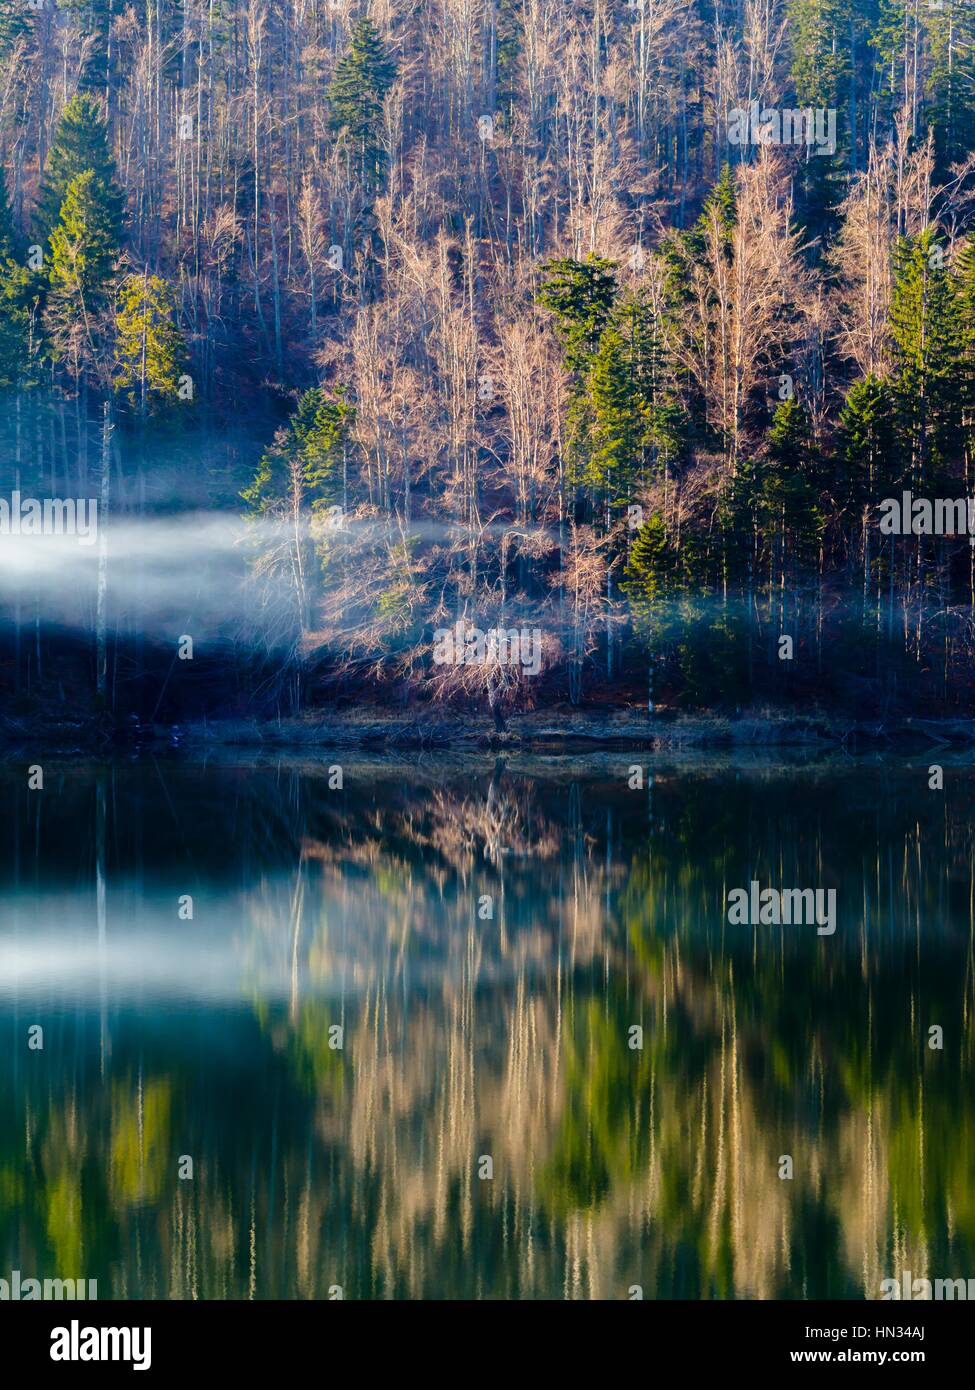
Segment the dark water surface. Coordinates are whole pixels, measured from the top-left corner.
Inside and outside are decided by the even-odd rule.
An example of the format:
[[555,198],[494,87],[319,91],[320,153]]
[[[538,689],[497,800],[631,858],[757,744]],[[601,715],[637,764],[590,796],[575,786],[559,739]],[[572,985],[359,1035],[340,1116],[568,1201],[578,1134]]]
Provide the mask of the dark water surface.
[[[336,754],[321,761],[45,763],[43,791],[28,791],[26,762],[0,766],[4,832],[0,849],[0,1276],[97,1279],[100,1296],[351,1298],[626,1298],[635,1284],[649,1297],[878,1297],[884,1277],[975,1278],[974,769],[946,764],[944,792],[928,789],[928,760],[643,759],[644,788],[630,789],[632,753],[585,759],[376,759]],[[836,889],[836,934],[821,937],[814,926],[730,926],[725,896],[755,879],[764,886]],[[779,1178],[781,1156],[792,1156],[793,1179]],[[943,1049],[928,1047],[931,1027],[943,1028]]]

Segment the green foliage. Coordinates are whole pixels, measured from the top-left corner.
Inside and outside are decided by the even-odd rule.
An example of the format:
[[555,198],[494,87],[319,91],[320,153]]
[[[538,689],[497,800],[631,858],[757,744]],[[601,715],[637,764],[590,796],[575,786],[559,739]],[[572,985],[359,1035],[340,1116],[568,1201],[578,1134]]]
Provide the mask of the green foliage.
[[0,0],[0,61],[8,58],[18,40],[27,38],[33,31],[34,15],[28,7],[25,0]]
[[583,263],[567,257],[551,260],[544,267],[545,276],[537,295],[537,301],[554,314],[556,331],[564,351],[566,367],[578,377],[584,376],[596,351],[616,298],[617,286],[613,262],[591,255]]
[[586,482],[599,489],[612,505],[629,500],[647,471],[675,464],[684,449],[685,415],[673,388],[666,342],[667,326],[647,294],[638,289],[624,297],[614,309],[593,358],[588,377],[592,448],[587,458]]
[[930,226],[909,241],[903,238],[897,244],[890,322],[895,351],[894,393],[900,450],[915,483],[922,481],[931,466],[945,463],[958,444],[961,331],[957,302],[943,250]]
[[8,258],[0,264],[0,386],[29,383],[38,364],[36,326],[42,287],[39,277],[22,264]]
[[847,504],[857,507],[886,495],[898,479],[894,453],[894,405],[889,387],[872,374],[852,384],[841,410],[837,435],[837,451],[838,472],[835,489],[838,498]]
[[925,89],[928,105],[929,121],[935,137],[936,176],[940,179],[947,177],[953,164],[962,160],[975,146],[975,18],[971,5],[957,0],[944,0],[940,9],[929,6],[922,13],[931,54],[929,74]]
[[78,176],[89,170],[101,185],[104,214],[112,228],[114,240],[120,242],[125,198],[118,186],[115,162],[110,150],[108,133],[100,101],[91,93],[79,93],[66,104],[61,114],[45,164],[35,217],[35,227],[40,240],[48,238],[56,228],[69,185]]
[[337,130],[346,130],[359,149],[364,179],[376,182],[381,174],[381,151],[379,139],[384,99],[396,77],[396,64],[387,53],[373,22],[363,17],[353,28],[349,48],[337,65],[326,94],[331,107],[333,127]]
[[663,517],[656,511],[640,526],[630,550],[621,587],[628,598],[639,627],[649,628],[660,602],[667,593],[674,566]]
[[98,318],[111,301],[119,250],[112,195],[91,169],[71,179],[65,195],[58,224],[51,235],[50,287],[46,320],[55,358],[60,360],[72,355],[79,342],[93,351],[98,333]]
[[31,355],[36,355],[36,346],[33,339],[41,288],[39,277],[15,258],[18,239],[15,232],[3,170],[0,166],[0,385],[6,386],[17,382],[24,383],[29,375]]
[[798,400],[793,398],[780,403],[774,414],[768,437],[767,455],[759,470],[758,513],[760,528],[768,538],[776,538],[778,546],[791,546],[800,560],[810,560],[821,533],[823,521],[819,506],[819,488],[814,472],[814,458],[806,415]]
[[343,452],[354,415],[354,408],[340,388],[331,396],[320,386],[304,392],[287,426],[278,432],[272,445],[262,456],[252,484],[240,494],[255,514],[263,514],[272,510],[293,492],[297,478],[305,502],[314,513],[334,504],[339,495]]
[[158,276],[131,274],[124,280],[120,290],[116,322],[116,353],[115,390],[144,415],[154,407],[178,400],[179,378],[186,359],[185,343],[175,321],[176,307],[172,288]]

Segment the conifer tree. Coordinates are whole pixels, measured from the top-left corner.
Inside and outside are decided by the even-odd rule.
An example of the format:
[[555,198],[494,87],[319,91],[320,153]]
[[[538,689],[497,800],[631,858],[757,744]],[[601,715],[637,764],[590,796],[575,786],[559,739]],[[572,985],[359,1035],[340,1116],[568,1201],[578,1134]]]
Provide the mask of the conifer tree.
[[51,235],[51,259],[46,324],[56,359],[76,357],[79,351],[90,360],[97,352],[103,332],[102,315],[111,302],[119,250],[114,199],[90,168],[69,182],[57,225]]
[[49,238],[57,223],[70,182],[85,171],[91,171],[102,187],[101,197],[105,215],[112,228],[113,239],[118,242],[121,237],[124,196],[118,185],[115,161],[111,153],[107,129],[100,101],[92,93],[79,93],[68,102],[62,111],[45,165],[35,217],[35,228],[39,239]]
[[940,6],[929,4],[921,12],[930,51],[929,73],[925,89],[928,119],[934,134],[935,156],[935,175],[940,181],[948,178],[951,166],[960,161],[975,147],[975,16],[970,5],[956,0],[943,0]]
[[775,538],[780,546],[793,545],[798,560],[809,559],[812,542],[818,537],[821,523],[808,420],[799,400],[793,397],[779,403],[774,413],[768,436],[767,457],[760,471],[760,505],[763,528],[769,539]]
[[834,487],[837,498],[842,504],[858,511],[861,506],[885,495],[895,483],[897,470],[894,459],[894,436],[893,403],[888,385],[873,375],[869,375],[851,385],[840,413],[837,437],[837,475]]
[[355,411],[342,389],[330,394],[322,387],[314,387],[303,393],[286,427],[278,431],[272,445],[263,454],[252,482],[241,495],[256,515],[272,512],[299,487],[301,491],[302,507],[315,514],[342,500],[342,470],[344,451]]
[[389,56],[373,23],[364,17],[353,28],[349,48],[337,65],[327,91],[335,130],[345,129],[358,149],[363,179],[368,183],[378,184],[382,170],[380,131],[384,98],[395,80],[396,64]]
[[545,276],[537,295],[538,302],[554,313],[556,332],[562,345],[567,369],[581,379],[588,370],[616,298],[617,286],[613,262],[591,255],[583,263],[567,257],[550,261],[544,266]]
[[0,266],[0,386],[24,385],[35,379],[39,368],[37,322],[42,287],[39,277],[22,264],[8,258]]
[[961,344],[958,305],[942,248],[930,225],[909,241],[902,238],[896,249],[894,282],[890,318],[895,357],[894,394],[898,427],[898,442],[914,485],[923,483],[931,466],[943,464],[960,445],[961,402],[959,364]]

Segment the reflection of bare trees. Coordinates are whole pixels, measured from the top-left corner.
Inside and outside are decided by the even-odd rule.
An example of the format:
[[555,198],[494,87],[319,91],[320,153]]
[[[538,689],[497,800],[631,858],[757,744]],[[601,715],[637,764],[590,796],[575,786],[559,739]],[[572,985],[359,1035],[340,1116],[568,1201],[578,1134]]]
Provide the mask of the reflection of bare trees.
[[[70,1266],[112,1268],[111,1293],[323,1297],[337,1283],[351,1296],[622,1297],[636,1283],[650,1296],[876,1296],[881,1279],[902,1269],[966,1277],[975,1255],[969,1159],[975,1148],[969,817],[941,807],[926,821],[913,800],[852,780],[847,790],[890,818],[872,851],[841,858],[834,841],[849,832],[827,786],[817,822],[815,781],[804,781],[803,825],[794,825],[794,779],[766,776],[744,802],[662,772],[624,826],[613,791],[568,775],[547,780],[491,764],[362,778],[357,795],[327,793],[322,779],[276,776],[257,807],[236,803],[242,863],[261,862],[264,876],[246,875],[240,940],[255,1004],[221,1022],[178,1066],[167,1051],[129,1065],[114,1021],[106,1087],[98,1078],[98,1028],[92,1029],[91,1060],[67,1055],[60,1093],[46,1084],[0,1134],[0,1229],[14,1229],[16,1268],[41,1267],[51,1249]],[[854,914],[830,945],[796,935],[734,937],[707,913],[731,874],[739,822],[743,838],[794,883],[811,863],[835,864]],[[242,1058],[227,1116],[216,1118],[228,1058]],[[927,1020],[942,1022],[951,1045],[938,1055],[924,1045]],[[176,1181],[175,1154],[195,1155],[194,1182]],[[953,883],[966,892],[926,935]],[[478,1180],[479,1156],[493,1158],[493,1178]],[[493,918],[475,912],[481,894],[494,898]],[[779,1178],[780,1156],[792,1156],[794,1177]],[[643,1027],[643,1048],[628,1046],[631,1025]],[[333,1024],[345,1029],[341,1049],[329,1045]]]

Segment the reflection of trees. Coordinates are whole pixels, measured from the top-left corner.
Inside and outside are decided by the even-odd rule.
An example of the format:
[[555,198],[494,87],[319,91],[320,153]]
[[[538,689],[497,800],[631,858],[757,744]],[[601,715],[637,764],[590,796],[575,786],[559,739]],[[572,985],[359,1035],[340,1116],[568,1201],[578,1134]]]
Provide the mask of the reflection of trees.
[[[116,1036],[107,1088],[72,1061],[63,1091],[20,1092],[0,1144],[0,1227],[18,1268],[112,1270],[112,1291],[320,1297],[336,1282],[351,1296],[623,1296],[633,1282],[660,1296],[876,1296],[881,1279],[904,1268],[945,1278],[975,1273],[971,834],[967,809],[943,803],[930,815],[896,787],[852,780],[840,802],[833,783],[806,777],[798,806],[794,778],[658,775],[649,804],[626,796],[623,779],[574,787],[487,769],[475,786],[467,775],[415,784],[392,780],[338,800],[313,779],[287,823],[293,869],[249,883],[243,944],[254,983],[255,1010],[227,1015],[219,1058],[175,1059],[163,1045],[137,1069]],[[836,885],[842,926],[829,941],[803,929],[729,930],[722,911],[727,889],[754,876],[768,883]],[[264,972],[279,963],[294,985],[287,998],[261,994]],[[480,922],[472,907],[481,891],[495,895],[496,917]],[[195,1181],[176,1181],[177,1153],[195,1155]],[[925,1047],[929,1024],[945,1028],[944,1052]],[[216,1093],[230,1058],[239,1059],[240,1078]],[[494,1158],[493,1180],[477,1180],[478,1155]],[[779,1155],[793,1156],[795,1179],[779,1181]],[[328,1046],[333,1023],[345,1026],[342,1050]],[[628,1047],[630,1025],[643,1026],[643,1049]]]

